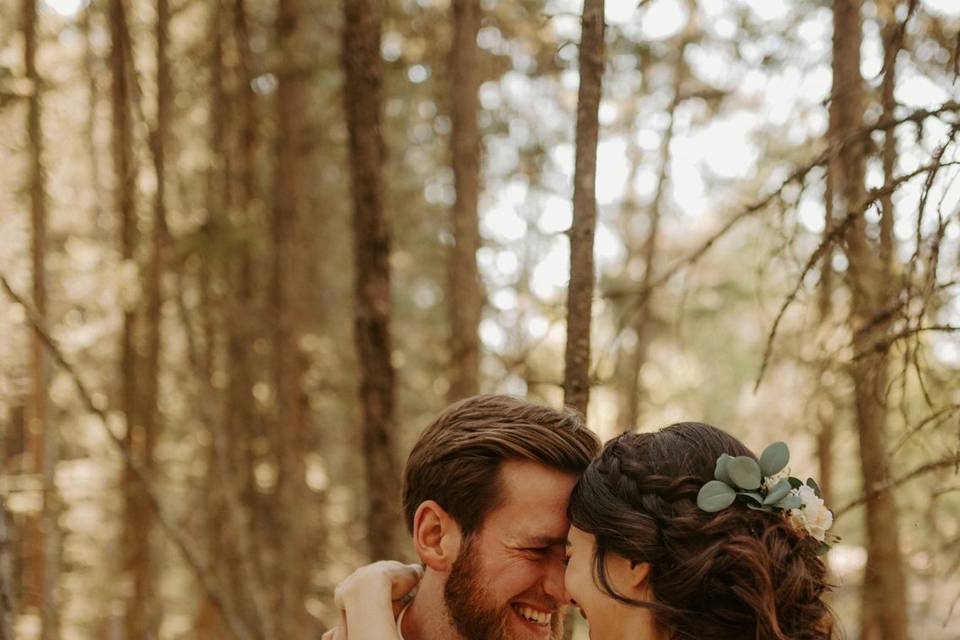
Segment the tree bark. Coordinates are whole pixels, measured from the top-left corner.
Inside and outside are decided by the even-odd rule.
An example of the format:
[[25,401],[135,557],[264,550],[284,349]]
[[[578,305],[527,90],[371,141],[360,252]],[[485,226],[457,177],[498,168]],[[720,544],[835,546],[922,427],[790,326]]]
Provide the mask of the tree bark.
[[449,403],[476,394],[479,387],[479,325],[481,318],[483,296],[476,255],[480,245],[478,210],[480,154],[481,148],[477,119],[479,80],[477,36],[481,11],[479,0],[454,0],[452,4],[454,32],[450,56],[450,80],[453,106],[452,115],[451,160],[453,169],[456,198],[452,211],[454,244],[450,252],[448,305],[450,328],[451,383],[448,394]]
[[[31,375],[32,387],[30,396],[27,440],[31,471],[41,477],[41,512],[27,524],[28,556],[30,560],[30,573],[34,579],[33,591],[38,597],[35,602],[41,621],[41,639],[58,638],[58,607],[55,601],[55,590],[59,569],[59,551],[56,488],[54,478],[57,450],[56,435],[48,418],[48,366],[46,350],[41,336],[34,330],[31,337]],[[38,13],[36,0],[23,0],[24,67],[31,89],[28,99],[26,122],[29,149],[28,180],[31,215],[32,297],[37,313],[45,320],[47,311],[46,274],[47,213],[45,175],[43,166],[42,97],[43,85],[36,64],[38,44],[37,27]]]
[[84,40],[84,69],[87,76],[87,101],[88,109],[85,127],[85,142],[87,146],[90,171],[90,182],[93,195],[93,203],[91,209],[91,227],[98,223],[101,212],[101,178],[99,156],[99,151],[96,143],[97,131],[97,106],[99,99],[99,94],[97,82],[97,61],[93,46],[91,31],[91,20],[93,12],[93,6],[91,2],[81,11],[80,24]]
[[[256,379],[254,357],[249,348],[261,334],[255,320],[258,307],[254,263],[250,243],[244,242],[238,246],[236,259],[226,265],[225,279],[228,283],[230,312],[226,320],[226,370],[229,378],[224,420],[225,432],[219,435],[223,451],[217,455],[222,487],[230,517],[223,527],[235,546],[234,570],[240,577],[237,586],[237,600],[248,603],[263,637],[269,640],[277,637],[278,613],[269,607],[268,583],[263,560],[268,538],[257,534],[269,520],[264,503],[258,496],[252,471],[256,462],[251,443],[263,435],[263,422],[253,405],[253,389]],[[244,0],[229,0],[232,50],[223,56],[235,64],[228,74],[233,80],[229,94],[225,99],[236,106],[230,142],[221,146],[225,170],[228,156],[234,157],[231,174],[236,183],[230,192],[232,223],[246,230],[264,222],[256,215],[258,194],[256,156],[258,149],[256,97],[251,86],[253,78],[247,11]],[[216,11],[211,19],[217,21]]]
[[[833,495],[833,453],[836,429],[835,425],[836,405],[835,398],[823,379],[825,373],[833,369],[830,364],[832,358],[825,356],[823,365],[817,370],[818,380],[816,381],[815,402],[817,424],[816,445],[819,473],[817,478],[825,504],[834,506]],[[833,317],[833,301],[834,279],[833,260],[835,252],[832,245],[828,245],[821,262],[821,277],[817,293],[817,321],[819,325],[822,346]],[[824,215],[825,219],[822,241],[827,243],[835,221],[834,208],[834,185],[837,179],[838,161],[828,163],[825,179],[824,204]],[[834,128],[833,119],[830,128]]]
[[[884,0],[877,4],[883,24],[882,29],[882,37],[884,56],[884,74],[881,86],[882,121],[892,120],[895,115],[896,62],[901,44],[898,40],[899,30],[895,12],[898,0]],[[886,190],[880,200],[881,206],[880,249],[883,268],[889,273],[893,272],[895,243],[893,227],[894,221],[893,190]],[[894,172],[897,159],[896,127],[890,127],[885,130],[881,156],[885,188],[894,183]]]
[[660,169],[653,200],[650,206],[648,233],[643,245],[644,270],[640,285],[642,299],[633,319],[632,328],[636,337],[636,344],[629,360],[628,379],[628,393],[625,399],[625,411],[620,420],[620,428],[625,431],[638,428],[640,419],[640,404],[642,393],[640,382],[640,372],[646,359],[650,338],[650,325],[653,301],[653,292],[651,288],[658,250],[660,225],[663,213],[663,202],[668,180],[670,157],[670,146],[674,137],[675,113],[682,100],[682,89],[686,76],[685,51],[689,43],[689,32],[695,20],[695,13],[691,9],[686,27],[676,54],[673,72],[673,95],[667,111],[668,122],[661,141],[660,154]]
[[581,22],[582,32],[579,53],[580,79],[578,98],[575,144],[575,164],[573,206],[573,221],[570,231],[570,276],[567,301],[567,335],[565,352],[564,403],[586,415],[590,389],[590,338],[594,284],[594,239],[596,223],[596,198],[595,194],[597,149],[599,128],[598,113],[602,90],[602,76],[604,68],[604,0],[585,0]]
[[395,372],[391,359],[391,296],[389,263],[390,233],[385,211],[383,168],[386,150],[381,128],[383,69],[380,47],[382,15],[379,0],[354,0],[344,3],[345,11],[342,52],[345,75],[345,111],[348,123],[353,214],[355,277],[355,340],[361,371],[360,397],[363,420],[363,448],[369,508],[367,519],[367,534],[371,557],[378,558],[403,556],[398,524],[401,520],[399,501],[400,474],[393,445],[395,427]]
[[[886,351],[872,348],[888,331],[888,323],[876,321],[888,302],[887,286],[891,275],[878,250],[868,238],[865,216],[856,217],[846,233],[847,282],[851,291],[850,328],[853,335],[853,352],[867,354],[850,365],[853,378],[861,463],[865,490],[883,487],[889,478],[886,436],[888,361]],[[862,637],[866,639],[903,640],[907,638],[907,594],[900,550],[897,509],[890,489],[874,492],[866,505],[866,531],[868,558],[865,570],[861,615]],[[862,126],[863,100],[863,82],[860,74],[861,0],[837,0],[834,10],[833,70],[834,77],[831,105],[831,133],[837,141]],[[834,185],[840,210],[846,212],[862,204],[865,197],[864,174],[865,149],[862,141],[853,141],[840,151],[836,175],[841,179]]]
[[15,609],[12,579],[13,554],[11,553],[12,543],[6,506],[1,496],[0,498],[0,640],[15,640],[12,629],[15,618]]
[[[146,305],[144,318],[145,344],[141,398],[142,403],[139,409],[142,439],[140,454],[144,469],[151,477],[154,464],[154,449],[159,436],[159,392],[162,309],[163,299],[162,285],[166,228],[166,154],[169,135],[172,82],[168,51],[170,13],[169,0],[157,0],[155,31],[156,79],[157,83],[155,128],[151,133],[151,146],[156,182],[150,243],[150,254],[144,285],[146,296]],[[136,526],[141,535],[139,561],[133,566],[133,599],[142,610],[142,622],[138,623],[145,632],[145,637],[155,637],[159,629],[154,583],[155,577],[151,532],[154,528],[154,518],[142,489],[137,491]]]
[[[136,264],[134,254],[138,235],[134,193],[136,172],[134,162],[132,108],[133,91],[129,65],[132,58],[132,47],[123,0],[109,0],[108,17],[111,38],[110,65],[112,81],[111,102],[113,126],[112,145],[114,172],[114,196],[124,274]],[[133,583],[130,596],[126,598],[126,608],[124,621],[127,637],[147,637],[147,604],[142,598],[142,585],[138,584],[150,552],[140,528],[142,513],[142,491],[134,477],[135,473],[128,463],[124,472],[124,500],[125,510],[122,539],[122,556],[126,578]],[[120,406],[126,421],[125,444],[133,459],[142,460],[143,430],[138,416],[139,370],[135,347],[136,316],[130,301],[124,299],[123,321],[120,354]]]
[[309,418],[303,391],[304,358],[300,346],[304,323],[302,296],[308,263],[305,250],[308,183],[308,78],[306,56],[307,48],[302,0],[278,0],[275,29],[280,58],[276,103],[278,131],[273,229],[274,257],[272,277],[273,302],[277,318],[274,335],[274,386],[277,400],[276,447],[278,470],[276,488],[279,526],[280,598],[279,616],[281,637],[304,637],[309,619],[304,606],[315,544],[307,539],[304,512],[311,494],[305,483],[305,454],[307,447]]

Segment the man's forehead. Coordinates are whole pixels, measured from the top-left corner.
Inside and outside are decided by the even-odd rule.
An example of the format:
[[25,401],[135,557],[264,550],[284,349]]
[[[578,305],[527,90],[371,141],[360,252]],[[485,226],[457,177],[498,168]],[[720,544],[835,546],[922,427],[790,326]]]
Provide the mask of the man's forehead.
[[519,546],[532,547],[540,547],[563,546],[566,544],[566,534],[560,535],[556,535],[552,533],[545,534],[542,532],[522,530],[514,533],[512,541]]

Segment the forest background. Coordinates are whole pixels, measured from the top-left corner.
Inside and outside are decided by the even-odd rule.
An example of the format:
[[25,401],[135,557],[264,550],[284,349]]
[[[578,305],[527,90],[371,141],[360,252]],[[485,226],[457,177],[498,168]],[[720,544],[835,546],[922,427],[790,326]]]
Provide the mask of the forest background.
[[960,4],[951,0],[585,0],[0,0],[0,638],[234,638],[246,640],[312,637],[335,620],[331,594],[334,583],[368,558],[411,557],[396,506],[401,464],[418,432],[450,401],[482,390],[578,407],[601,437],[690,419],[716,423],[758,450],[776,439],[790,442],[794,472],[819,478],[843,540],[829,553],[834,605],[849,639],[960,638],[960,302],[960,187],[956,139],[960,129]]

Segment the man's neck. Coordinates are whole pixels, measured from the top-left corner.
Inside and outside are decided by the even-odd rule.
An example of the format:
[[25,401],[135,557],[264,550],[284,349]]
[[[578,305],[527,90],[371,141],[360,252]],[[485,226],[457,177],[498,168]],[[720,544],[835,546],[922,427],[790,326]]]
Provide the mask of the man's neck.
[[455,628],[447,610],[443,596],[443,584],[441,576],[428,569],[419,586],[416,596],[404,615],[401,626],[401,630],[404,640],[463,640]]

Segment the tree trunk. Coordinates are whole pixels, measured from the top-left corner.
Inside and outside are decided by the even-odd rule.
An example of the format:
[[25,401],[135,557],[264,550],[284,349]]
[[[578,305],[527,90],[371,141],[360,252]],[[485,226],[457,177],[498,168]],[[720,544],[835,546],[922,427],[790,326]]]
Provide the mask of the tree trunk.
[[278,133],[273,230],[273,302],[277,319],[274,334],[274,386],[277,400],[276,447],[278,465],[277,488],[278,523],[280,527],[279,546],[280,613],[281,637],[303,637],[308,623],[305,601],[315,542],[307,539],[304,512],[311,494],[305,483],[305,457],[309,419],[303,396],[304,358],[300,347],[304,318],[301,301],[308,264],[305,247],[308,182],[307,177],[309,144],[307,123],[308,103],[307,43],[301,0],[277,0],[276,34],[280,57],[276,100]]
[[[226,370],[229,378],[224,420],[225,432],[219,437],[223,442],[223,459],[219,462],[226,508],[230,510],[227,531],[237,554],[234,570],[240,577],[236,597],[242,602],[247,602],[264,639],[277,638],[277,612],[269,608],[268,582],[262,561],[267,544],[265,536],[256,535],[266,519],[255,487],[253,471],[256,460],[250,443],[263,435],[262,421],[255,410],[252,391],[256,380],[254,358],[249,348],[260,335],[254,322],[258,301],[255,294],[254,265],[250,244],[245,242],[238,246],[236,259],[226,265],[225,279],[228,283],[230,313],[226,319]],[[252,80],[250,38],[244,0],[234,0],[230,5],[232,51],[224,55],[236,65],[228,75],[233,79],[230,92],[224,99],[235,105],[231,142],[222,145],[223,164],[227,167],[227,156],[233,156],[232,174],[237,184],[230,191],[232,223],[244,229],[263,221],[255,218],[257,191],[257,120],[256,97],[251,86]]]
[[[829,384],[824,379],[827,373],[836,373],[832,358],[828,355],[825,337],[830,334],[833,315],[833,262],[834,252],[832,246],[827,247],[821,263],[821,278],[818,289],[817,312],[822,359],[822,363],[816,370],[817,379],[815,383],[816,439],[816,446],[819,474],[817,478],[825,504],[834,506],[833,498],[835,494],[833,481],[836,403]],[[825,218],[823,241],[827,241],[834,224],[834,173],[837,163],[833,162],[828,166],[825,181],[825,192],[824,196]],[[825,563],[829,557],[823,556]]]
[[573,196],[573,221],[570,231],[570,274],[567,303],[567,336],[565,354],[564,403],[586,415],[590,389],[590,339],[594,277],[594,239],[596,223],[596,163],[599,125],[598,112],[602,91],[602,76],[604,68],[604,0],[585,0],[582,17],[582,32],[579,53],[580,78],[576,125],[574,191]]
[[101,212],[101,186],[99,152],[96,142],[98,102],[99,95],[97,83],[98,70],[96,57],[93,46],[91,31],[91,19],[94,6],[90,3],[81,11],[80,24],[84,40],[84,69],[87,76],[87,117],[85,125],[85,142],[87,146],[90,171],[90,182],[93,195],[93,201],[90,218],[92,227],[98,223]]
[[[31,367],[32,388],[29,409],[27,448],[33,473],[41,477],[42,494],[40,514],[27,525],[27,540],[31,574],[34,580],[31,591],[39,597],[35,601],[41,621],[41,636],[44,640],[58,637],[58,607],[55,601],[55,590],[59,567],[59,553],[56,487],[54,482],[57,448],[56,435],[48,419],[48,366],[46,350],[39,332],[32,332]],[[36,0],[23,0],[24,65],[26,76],[31,85],[26,120],[29,148],[28,181],[31,213],[32,297],[36,311],[42,319],[46,319],[46,260],[47,216],[45,179],[43,163],[42,104],[42,82],[36,66],[38,13]]]
[[12,629],[15,618],[15,611],[12,578],[12,570],[13,560],[11,550],[13,542],[10,535],[9,520],[5,503],[0,495],[0,640],[15,640]]
[[[899,29],[896,18],[896,6],[899,0],[884,0],[877,4],[883,24],[882,33],[884,56],[884,73],[881,89],[882,121],[892,120],[895,115],[896,62],[901,44],[898,40]],[[893,192],[888,189],[881,198],[880,250],[883,269],[892,275],[895,255]],[[891,127],[885,130],[882,152],[882,163],[885,188],[894,183],[894,172],[897,159],[896,128]]]
[[[142,388],[139,392],[142,402],[139,410],[142,438],[140,454],[144,469],[152,476],[155,446],[159,436],[159,409],[158,405],[160,369],[162,288],[166,226],[166,153],[169,134],[170,106],[172,83],[168,52],[170,12],[168,0],[157,0],[155,32],[157,88],[155,128],[152,132],[151,146],[156,182],[151,233],[150,256],[145,279],[146,306],[144,319],[145,341]],[[153,514],[137,482],[137,526],[140,533],[140,558],[133,568],[133,596],[138,608],[142,608],[142,625],[147,637],[156,637],[159,627],[157,605],[155,601],[154,574],[151,531],[155,528]]]
[[399,501],[400,474],[393,446],[395,426],[395,373],[391,358],[391,337],[390,333],[391,297],[389,264],[390,234],[384,206],[383,166],[386,152],[381,126],[383,68],[380,47],[382,14],[379,0],[353,0],[344,3],[345,11],[342,52],[345,75],[345,109],[349,133],[355,272],[355,339],[361,371],[360,397],[363,420],[363,448],[369,506],[367,521],[367,535],[372,558],[403,557],[398,524],[401,520]]
[[657,259],[660,225],[663,213],[663,201],[668,180],[670,159],[670,147],[674,135],[675,113],[682,100],[682,89],[686,75],[685,51],[689,42],[689,32],[694,22],[695,14],[691,9],[686,28],[677,51],[673,72],[673,96],[667,112],[668,122],[661,141],[660,154],[660,169],[653,200],[650,206],[649,225],[648,233],[643,245],[644,270],[640,285],[641,299],[631,325],[636,338],[636,344],[629,361],[628,378],[628,393],[625,399],[625,411],[618,426],[625,431],[638,428],[640,420],[640,401],[643,394],[640,383],[640,372],[645,362],[650,341],[650,325],[653,301],[653,292],[650,288]]
[[[133,144],[132,95],[129,67],[132,49],[123,0],[110,0],[108,8],[111,39],[110,62],[112,81],[111,97],[113,128],[114,197],[119,229],[121,257],[123,261],[121,272],[127,276],[136,266],[134,253],[137,240],[137,225],[134,195],[135,175]],[[133,583],[130,595],[126,598],[125,627],[127,637],[147,637],[147,604],[142,598],[140,578],[148,561],[148,546],[140,528],[143,502],[140,486],[128,464],[124,474],[124,491],[123,558],[125,577]],[[121,381],[120,406],[126,421],[125,445],[134,459],[141,459],[143,440],[142,426],[138,418],[139,377],[135,346],[135,315],[131,301],[124,300],[120,367],[118,373]]]
[[[850,328],[853,335],[853,352],[867,355],[853,362],[850,368],[854,380],[857,423],[864,487],[870,496],[866,503],[866,531],[868,558],[865,570],[861,618],[863,639],[903,640],[907,638],[907,596],[899,542],[897,508],[890,489],[869,493],[883,486],[889,477],[886,437],[888,359],[885,351],[872,348],[888,331],[888,323],[877,320],[887,305],[890,273],[867,235],[865,215],[857,215],[848,229],[845,240],[848,262],[847,279],[851,292]],[[837,0],[834,10],[833,70],[834,77],[831,104],[831,132],[835,141],[862,127],[863,91],[860,64],[861,27],[860,0]],[[864,175],[864,145],[861,139],[845,145],[838,158],[836,193],[839,210],[845,213],[860,208],[865,198]]]
[[451,156],[456,194],[456,199],[452,212],[454,243],[450,253],[448,302],[450,329],[451,382],[448,394],[449,403],[478,393],[479,359],[479,329],[483,297],[476,256],[480,243],[478,212],[480,141],[477,119],[479,80],[477,36],[481,12],[479,0],[453,0],[453,34],[450,58],[450,80],[453,106],[452,116]]

